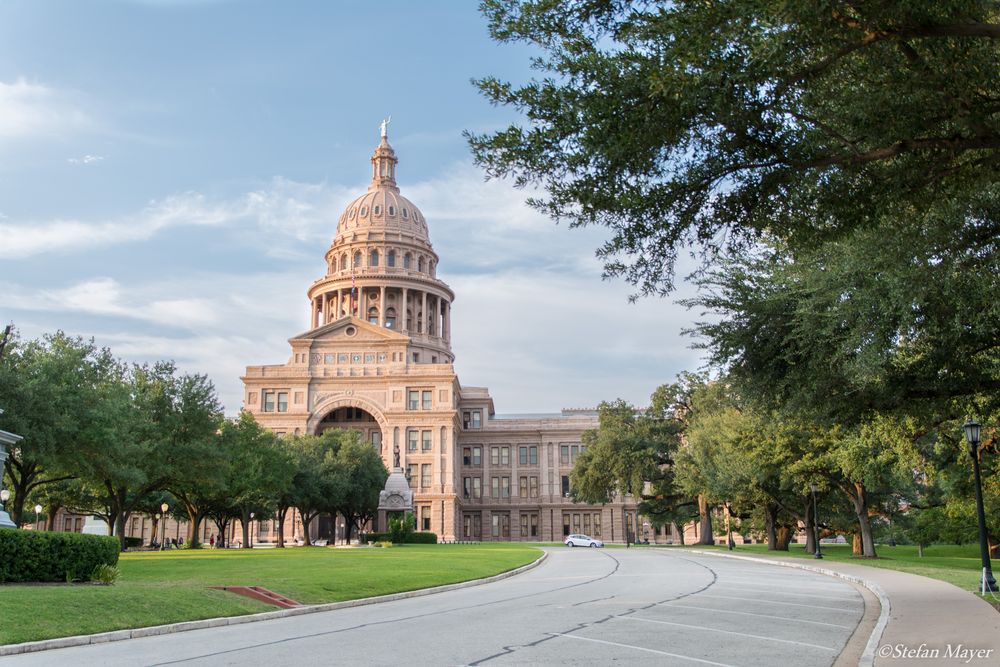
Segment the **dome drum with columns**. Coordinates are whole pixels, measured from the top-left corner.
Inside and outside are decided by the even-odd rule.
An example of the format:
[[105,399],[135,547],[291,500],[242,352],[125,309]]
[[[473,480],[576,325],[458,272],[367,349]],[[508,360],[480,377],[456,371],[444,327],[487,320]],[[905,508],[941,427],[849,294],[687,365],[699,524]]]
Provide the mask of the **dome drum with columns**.
[[[263,425],[282,435],[315,434],[330,428],[352,429],[379,451],[388,470],[394,468],[394,450],[399,450],[400,466],[409,487],[418,530],[435,532],[443,540],[559,540],[566,531],[591,533],[607,541],[623,540],[623,521],[636,526],[635,502],[629,497],[598,507],[569,501],[568,475],[582,446],[582,432],[597,426],[596,411],[574,411],[516,419],[494,419],[493,399],[486,388],[463,386],[454,371],[451,341],[451,308],[455,294],[436,274],[439,259],[430,242],[427,222],[418,207],[401,194],[396,182],[397,158],[387,139],[384,122],[381,140],[371,157],[372,179],[366,192],[348,204],[339,219],[332,244],[325,254],[326,273],[309,287],[309,329],[289,339],[292,354],[285,364],[248,366],[243,377],[245,408]],[[322,532],[340,524],[330,517],[307,528],[315,538],[334,537]],[[529,383],[534,369],[524,369],[524,382]]]

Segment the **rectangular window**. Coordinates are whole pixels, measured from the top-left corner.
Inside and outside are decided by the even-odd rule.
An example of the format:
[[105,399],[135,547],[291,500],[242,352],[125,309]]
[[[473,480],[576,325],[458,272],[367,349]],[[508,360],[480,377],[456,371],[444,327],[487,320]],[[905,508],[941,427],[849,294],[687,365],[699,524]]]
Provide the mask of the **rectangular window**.
[[538,476],[530,476],[529,479],[529,497],[534,498],[538,497]]
[[464,498],[469,499],[471,498],[472,490],[472,477],[463,477],[463,494]]
[[472,464],[472,447],[463,447],[463,465],[468,466]]
[[500,498],[500,477],[491,477],[491,498]]
[[464,538],[471,540],[477,540],[481,539],[481,515],[477,513],[478,514],[469,514],[463,515],[463,522]]
[[420,485],[421,489],[430,489],[432,482],[432,469],[431,464],[421,464],[421,478]]
[[431,402],[432,400],[432,390],[423,390],[422,393],[422,409],[426,410],[430,410],[432,406]]
[[570,464],[570,451],[568,445],[560,445],[560,464]]
[[416,476],[418,472],[416,464],[408,464],[406,470],[406,476],[408,483],[411,489],[418,482]]
[[415,452],[417,451],[418,431],[412,429],[407,432],[408,434],[408,451]]
[[529,519],[527,514],[523,513],[520,516],[520,536],[523,538],[528,537],[529,523]]
[[501,498],[510,498],[510,478],[506,476],[501,477]]
[[377,452],[381,453],[381,445],[382,441],[381,436],[381,432],[376,430],[371,432],[371,442],[374,448]]
[[523,498],[527,498],[529,490],[528,485],[528,480],[527,476],[523,476],[519,478],[519,497]]
[[578,513],[573,513],[572,517],[573,521],[572,526],[573,524],[573,533],[581,533],[581,515]]
[[498,466],[500,458],[499,451],[499,447],[490,447],[491,461],[491,465]]
[[262,391],[263,403],[263,412],[275,412],[276,391]]
[[480,410],[472,411],[471,418],[472,416],[472,424],[471,428],[476,429],[481,429],[481,424],[482,414]]
[[532,513],[529,518],[530,532],[530,537],[538,537],[538,513]]
[[408,390],[408,402],[407,409],[411,410],[415,410],[419,409],[419,390]]
[[482,452],[481,447],[477,446],[472,448],[472,465],[481,465],[482,461]]
[[431,531],[431,524],[430,509],[431,508],[427,507],[424,514],[422,518],[422,531]]
[[591,533],[591,514],[585,513],[583,516],[583,533],[590,535]]
[[571,453],[571,457],[570,462],[575,464],[579,451],[579,446],[574,445],[570,447]]
[[527,465],[528,461],[528,448],[525,446],[520,446],[518,452],[519,450],[519,465]]
[[528,463],[531,465],[538,465],[538,446],[529,446],[529,459]]
[[422,450],[427,451],[431,450],[432,446],[431,441],[431,430],[425,430],[421,432]]
[[601,514],[595,513],[593,516],[593,537],[601,537]]
[[473,499],[480,499],[482,496],[482,479],[476,476],[473,480]]
[[288,392],[278,392],[277,397],[277,412],[287,412],[288,408]]
[[498,514],[494,513],[492,516],[492,529],[491,533],[493,537],[501,539],[509,539],[510,535],[510,518],[509,514]]
[[569,476],[563,475],[561,478],[561,482],[562,494],[564,497],[568,497],[570,493],[570,480]]
[[510,464],[510,449],[508,446],[500,447],[500,465],[509,466]]
[[571,522],[570,514],[564,512],[563,517],[563,537],[570,535],[570,520]]

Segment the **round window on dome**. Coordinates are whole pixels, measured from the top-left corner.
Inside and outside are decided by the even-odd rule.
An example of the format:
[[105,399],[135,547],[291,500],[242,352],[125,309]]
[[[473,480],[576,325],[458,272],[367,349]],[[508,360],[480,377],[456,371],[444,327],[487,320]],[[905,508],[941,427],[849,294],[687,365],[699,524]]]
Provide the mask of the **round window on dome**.
[[409,218],[408,217],[408,210],[404,207],[402,210],[402,217],[405,219]]
[[363,206],[362,206],[360,210],[360,214],[358,215],[362,216],[362,217],[367,215],[367,207]]
[[377,205],[373,207],[373,215],[380,215],[381,211],[381,206]]

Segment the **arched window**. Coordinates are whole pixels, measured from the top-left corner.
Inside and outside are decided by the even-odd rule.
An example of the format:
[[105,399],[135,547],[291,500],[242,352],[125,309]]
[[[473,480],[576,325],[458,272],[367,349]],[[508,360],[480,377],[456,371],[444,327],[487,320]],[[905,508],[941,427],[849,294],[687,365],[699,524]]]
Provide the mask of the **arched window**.
[[354,268],[361,268],[362,264],[362,255],[361,251],[356,251],[354,255],[353,264]]
[[379,264],[379,254],[377,249],[371,249],[369,256],[369,267],[377,267]]
[[371,324],[378,325],[379,317],[379,311],[377,307],[373,306],[368,309],[368,320]]
[[340,259],[340,263],[339,267],[341,271],[348,270],[348,260],[347,253],[343,253]]
[[403,269],[407,269],[411,268],[412,258],[410,254],[406,252],[403,259]]
[[396,254],[395,250],[389,250],[387,254],[387,266],[391,268],[396,266]]
[[417,271],[423,273],[424,271],[424,259],[425,258],[421,257],[418,260],[418,266]]
[[385,328],[396,329],[396,309],[391,307],[386,309],[386,313]]
[[376,204],[373,208],[373,215],[378,216],[381,214],[381,206]]

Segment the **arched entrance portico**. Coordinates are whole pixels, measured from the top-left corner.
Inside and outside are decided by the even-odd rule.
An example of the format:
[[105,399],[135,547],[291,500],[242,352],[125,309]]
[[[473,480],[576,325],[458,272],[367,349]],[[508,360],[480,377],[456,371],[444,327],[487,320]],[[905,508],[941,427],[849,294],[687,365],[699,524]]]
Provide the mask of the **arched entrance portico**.
[[368,399],[352,396],[340,396],[321,401],[314,409],[307,423],[307,433],[319,435],[324,431],[333,428],[356,430],[361,432],[363,441],[370,443],[380,455],[387,467],[391,467],[392,449],[388,423],[378,406]]

